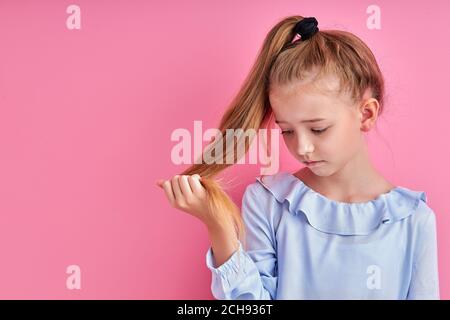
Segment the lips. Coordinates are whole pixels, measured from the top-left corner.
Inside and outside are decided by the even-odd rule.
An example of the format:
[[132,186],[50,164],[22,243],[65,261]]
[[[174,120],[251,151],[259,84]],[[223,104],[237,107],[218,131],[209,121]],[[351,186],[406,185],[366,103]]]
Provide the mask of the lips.
[[313,161],[307,162],[303,161],[303,163],[307,166],[311,167],[319,165],[325,161],[322,160],[320,161]]

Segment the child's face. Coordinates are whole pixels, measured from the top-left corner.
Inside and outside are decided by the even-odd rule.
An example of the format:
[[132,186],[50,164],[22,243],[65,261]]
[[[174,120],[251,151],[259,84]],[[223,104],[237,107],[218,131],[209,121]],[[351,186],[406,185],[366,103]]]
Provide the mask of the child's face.
[[[362,115],[359,106],[353,104],[347,95],[338,96],[333,90],[337,88],[338,83],[335,78],[327,78],[315,84],[300,82],[287,86],[271,88],[269,98],[276,121],[280,128],[287,147],[293,156],[300,161],[324,161],[315,166],[310,166],[310,170],[319,175],[329,175],[341,168],[360,151],[364,141],[361,126]],[[317,122],[301,122],[303,121],[318,118],[325,119]]]

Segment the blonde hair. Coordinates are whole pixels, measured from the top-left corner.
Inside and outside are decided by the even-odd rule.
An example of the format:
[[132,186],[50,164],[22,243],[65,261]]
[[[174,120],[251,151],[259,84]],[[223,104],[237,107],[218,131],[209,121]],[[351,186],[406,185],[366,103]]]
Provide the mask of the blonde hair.
[[[340,81],[340,89],[348,91],[355,102],[360,101],[366,89],[371,88],[372,98],[377,99],[380,105],[379,114],[382,112],[384,103],[384,80],[373,53],[361,39],[349,32],[337,30],[320,30],[309,39],[302,41],[293,41],[296,35],[294,31],[295,25],[302,20],[303,16],[290,16],[282,19],[271,29],[265,38],[255,62],[241,87],[222,117],[219,127],[221,134],[221,139],[215,139],[208,147],[214,148],[215,144],[225,145],[226,129],[242,130],[254,129],[257,133],[260,128],[268,129],[273,115],[268,97],[270,86],[288,84],[294,81],[303,79],[313,69],[319,69],[318,77],[332,73],[337,76]],[[234,152],[234,165],[238,160],[236,156],[238,148],[243,147],[246,155],[254,137],[245,137],[241,139],[233,140],[233,148],[225,148],[223,155],[223,163],[208,164],[204,162],[192,165],[180,174],[187,175],[200,174],[201,182],[208,194],[208,206],[217,219],[231,219],[235,228],[238,239],[245,244],[245,228],[239,209],[223,190],[219,180],[213,178],[231,164],[225,162],[228,153]]]

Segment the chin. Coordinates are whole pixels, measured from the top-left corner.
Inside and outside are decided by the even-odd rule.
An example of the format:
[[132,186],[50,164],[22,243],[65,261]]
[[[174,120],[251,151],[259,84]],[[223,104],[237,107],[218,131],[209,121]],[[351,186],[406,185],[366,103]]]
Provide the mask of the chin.
[[326,163],[327,164],[315,167],[311,167],[305,166],[305,169],[318,176],[324,177],[332,175],[333,173],[328,166],[330,164]]

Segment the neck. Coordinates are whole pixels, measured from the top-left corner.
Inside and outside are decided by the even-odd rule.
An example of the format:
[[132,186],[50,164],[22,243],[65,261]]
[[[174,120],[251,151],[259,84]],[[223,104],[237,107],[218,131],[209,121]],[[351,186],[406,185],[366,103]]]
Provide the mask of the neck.
[[354,157],[348,162],[338,171],[329,176],[322,177],[314,174],[309,168],[305,168],[305,175],[307,180],[310,181],[314,188],[321,191],[324,194],[335,195],[335,197],[344,198],[350,195],[360,194],[363,192],[369,192],[373,189],[380,189],[380,184],[384,179],[371,162],[366,145],[364,143],[362,147],[355,157]]

